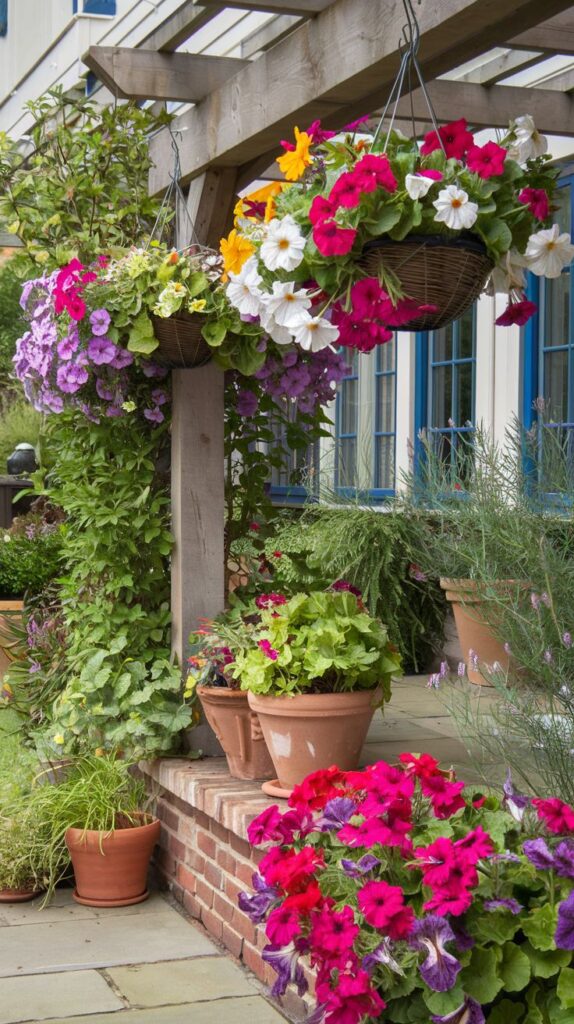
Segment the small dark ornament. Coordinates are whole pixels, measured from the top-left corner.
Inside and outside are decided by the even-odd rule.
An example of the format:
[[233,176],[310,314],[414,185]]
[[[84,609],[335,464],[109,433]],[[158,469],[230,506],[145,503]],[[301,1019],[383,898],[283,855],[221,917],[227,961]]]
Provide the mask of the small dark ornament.
[[8,474],[15,476],[33,473],[38,469],[34,446],[27,443],[20,443],[16,447],[7,460],[7,466]]

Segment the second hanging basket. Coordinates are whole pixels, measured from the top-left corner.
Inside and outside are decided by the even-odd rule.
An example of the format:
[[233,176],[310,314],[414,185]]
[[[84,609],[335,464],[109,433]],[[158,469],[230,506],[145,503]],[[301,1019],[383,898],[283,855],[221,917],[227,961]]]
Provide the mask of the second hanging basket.
[[403,329],[420,331],[437,329],[449,325],[469,309],[482,292],[493,266],[482,242],[474,236],[449,239],[443,236],[410,235],[400,242],[381,237],[365,244],[360,264],[369,276],[378,277],[382,269],[392,272],[399,281],[405,296],[414,299],[420,305],[436,306],[438,311],[424,313],[404,325]]
[[211,360],[212,351],[202,335],[202,328],[205,322],[205,317],[200,314],[191,314],[184,312],[179,312],[167,318],[151,315],[155,337],[160,344],[152,355],[153,360],[159,364],[173,369],[198,367],[206,364]]

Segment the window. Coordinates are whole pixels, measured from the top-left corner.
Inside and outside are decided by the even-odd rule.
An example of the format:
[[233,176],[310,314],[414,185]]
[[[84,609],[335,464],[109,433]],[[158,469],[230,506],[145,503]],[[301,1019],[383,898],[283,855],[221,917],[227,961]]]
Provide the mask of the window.
[[112,17],[116,15],[116,0],[73,0],[73,14],[79,13],[109,16]]
[[358,454],[359,398],[359,353],[355,351],[349,354],[350,361],[349,372],[340,382],[337,396],[335,421],[336,433],[335,473],[335,487],[342,490],[357,487]]
[[[275,467],[271,467],[271,495],[274,500],[280,503],[293,504],[300,504],[318,489],[319,458],[319,446],[315,443],[304,449],[291,449],[288,444],[287,433],[287,424],[284,418],[276,418],[271,422],[271,427],[275,436],[275,446],[283,448],[287,455],[286,461],[281,469]],[[288,413],[295,410],[295,404],[291,403],[285,406]]]
[[375,361],[375,418],[374,441],[374,490],[377,497],[394,494],[395,482],[396,399],[396,334],[392,340],[378,347],[373,357]]
[[4,37],[7,35],[8,23],[8,0],[0,0],[0,37]]
[[471,433],[474,425],[476,351],[476,310],[474,306],[452,325],[430,332],[417,334],[417,359],[415,413],[416,435],[423,429],[443,461],[460,475],[464,472],[459,459],[463,451],[462,440]]

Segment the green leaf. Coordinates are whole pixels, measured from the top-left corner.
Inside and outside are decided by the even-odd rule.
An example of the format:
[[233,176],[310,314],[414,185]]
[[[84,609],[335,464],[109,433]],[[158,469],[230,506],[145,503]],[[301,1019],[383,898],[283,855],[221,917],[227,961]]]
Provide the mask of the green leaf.
[[225,320],[216,320],[214,319],[207,322],[202,328],[202,334],[206,342],[212,347],[219,347],[225,339],[228,328]]
[[557,973],[561,967],[567,966],[571,960],[571,952],[563,950],[552,950],[542,951],[533,947],[529,941],[521,947],[529,958],[531,963],[532,973],[535,978],[547,979]]
[[503,981],[505,992],[515,992],[523,990],[530,980],[531,972],[531,963],[528,956],[515,944],[508,942],[501,949],[502,959],[498,966],[498,972]]
[[423,992],[423,998],[431,1014],[439,1016],[445,1016],[457,1009],[464,1002],[464,989],[458,984],[453,988],[446,992],[436,992],[425,989]]
[[523,1005],[514,1003],[507,999],[504,999],[492,1009],[486,1019],[486,1024],[518,1024],[522,1016],[524,1009]]
[[205,274],[201,270],[190,274],[186,281],[186,286],[188,290],[190,298],[193,298],[200,294],[208,288],[208,280]]
[[477,910],[476,915],[472,914],[473,934],[483,943],[494,942],[501,945],[512,939],[520,927],[520,919],[508,912],[500,911],[485,912]]
[[535,949],[545,951],[555,950],[554,936],[557,924],[557,908],[547,905],[532,910],[522,925],[522,930]]
[[159,343],[155,337],[151,320],[146,312],[142,311],[134,320],[129,332],[127,349],[133,352],[148,355],[157,348]]
[[498,958],[494,949],[488,948],[475,947],[472,951],[470,962],[468,966],[464,968],[459,977],[465,992],[481,1004],[492,1002],[503,986],[503,982],[497,973],[498,963]]
[[569,967],[564,967],[560,972],[556,991],[561,1004],[562,1008],[566,1009],[570,1009],[574,1008],[574,969]]
[[498,218],[494,218],[489,215],[485,215],[483,219],[480,215],[476,223],[476,229],[484,241],[488,249],[495,255],[499,257],[509,250],[512,244],[512,235],[509,227],[504,221]]
[[375,219],[366,223],[369,233],[374,236],[378,236],[389,232],[399,221],[401,217],[403,209],[402,205],[396,203],[392,204],[385,206]]

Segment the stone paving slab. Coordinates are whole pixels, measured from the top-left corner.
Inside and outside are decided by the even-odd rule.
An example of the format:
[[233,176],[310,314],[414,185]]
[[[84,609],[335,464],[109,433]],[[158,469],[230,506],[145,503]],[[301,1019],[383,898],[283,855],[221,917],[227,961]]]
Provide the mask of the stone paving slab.
[[[224,999],[201,1003],[137,1010],[126,1010],[118,1014],[98,1014],[73,1018],[73,1024],[285,1024],[285,1018],[260,996]],[[50,1018],[45,1024],[67,1024],[66,1018]]]
[[99,967],[107,967],[144,961],[153,962],[217,954],[218,950],[208,939],[164,903],[165,909],[136,917],[127,915],[74,920],[43,924],[40,914],[35,927],[14,928],[10,934],[10,940],[2,943],[5,947],[0,958],[0,977],[49,973]]
[[74,1018],[84,1013],[87,1007],[94,1013],[123,1010],[125,1006],[97,971],[86,970],[77,972],[27,977],[4,978],[0,986],[0,1024],[16,1024],[24,1021],[39,1022],[58,1014],[63,1015],[67,1018]]
[[93,920],[97,918],[108,919],[114,916],[138,916],[157,913],[157,911],[166,909],[165,901],[159,893],[152,893],[147,901],[132,906],[112,908],[92,908],[77,903],[73,900],[72,889],[58,889],[49,905],[41,910],[41,898],[27,904],[3,904],[0,913],[0,928],[4,925],[18,926],[27,925],[50,924],[82,919]]
[[223,957],[206,957],[198,959],[132,966],[109,969],[106,973],[122,996],[130,1005],[144,1008],[175,1004],[214,1000],[230,997],[251,996],[256,995],[256,990],[243,971],[230,960]]

